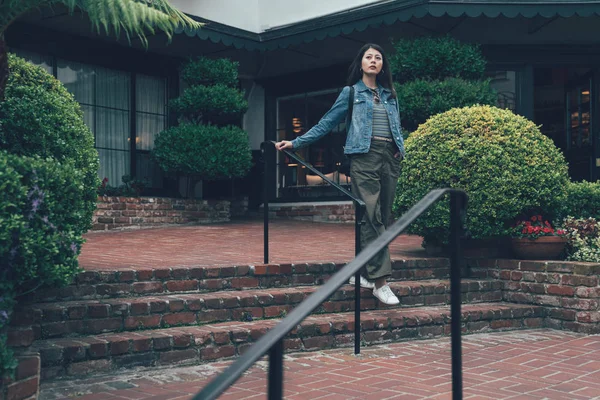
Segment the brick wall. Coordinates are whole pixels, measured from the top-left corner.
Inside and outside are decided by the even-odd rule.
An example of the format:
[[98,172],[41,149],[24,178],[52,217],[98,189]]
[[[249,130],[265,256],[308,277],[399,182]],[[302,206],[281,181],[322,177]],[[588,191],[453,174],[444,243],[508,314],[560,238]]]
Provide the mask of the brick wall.
[[35,353],[17,356],[18,366],[15,374],[14,379],[6,378],[0,381],[0,400],[32,400],[37,399],[39,393],[40,371],[40,355]]
[[132,197],[98,197],[97,208],[94,213],[92,230],[107,230],[131,227],[145,227],[172,224],[225,222],[230,220],[230,201],[221,201],[143,197],[136,198]]
[[546,327],[590,334],[600,334],[600,264],[557,261],[530,261],[508,260],[498,260],[470,260],[474,276],[482,278],[486,277],[499,279],[504,284],[503,293],[503,299],[508,302],[544,306],[547,312],[546,317]]
[[303,220],[323,222],[354,222],[355,218],[354,204],[348,200],[343,202],[329,202],[307,203],[275,203],[269,204],[269,218],[284,218],[298,220]]

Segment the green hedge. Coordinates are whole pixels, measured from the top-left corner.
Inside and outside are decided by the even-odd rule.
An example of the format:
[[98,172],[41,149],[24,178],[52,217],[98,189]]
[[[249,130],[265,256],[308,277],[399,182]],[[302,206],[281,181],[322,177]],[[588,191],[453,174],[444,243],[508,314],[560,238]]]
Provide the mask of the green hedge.
[[561,214],[565,217],[570,216],[577,219],[582,218],[582,219],[593,218],[600,221],[600,183],[596,182],[591,182],[584,181],[580,182],[570,182],[567,186],[567,198],[563,205]]
[[[568,182],[567,165],[563,156],[550,139],[542,134],[534,123],[509,111],[487,106],[475,106],[451,110],[433,117],[419,127],[406,141],[407,157],[403,162],[394,209],[396,217],[401,215],[432,189],[447,187],[464,189],[469,196],[467,227],[473,238],[493,238],[508,235],[513,219],[524,213],[532,211],[546,215],[555,215],[566,196],[566,186]],[[426,243],[442,244],[447,241],[449,225],[449,209],[447,201],[441,201],[411,226],[411,233],[423,236]]]
[[497,101],[497,94],[490,86],[488,81],[467,81],[455,78],[449,78],[442,81],[430,81],[419,79],[413,81],[395,85],[398,96],[402,127],[405,132],[414,132],[420,124],[427,120],[430,116],[447,111],[453,108],[476,104],[485,105],[495,105]]
[[238,83],[238,71],[239,63],[231,61],[227,59],[212,59],[199,56],[196,60],[192,60],[183,67],[181,74],[182,80],[191,86],[198,85],[210,86],[219,83],[229,87],[236,87]]
[[189,123],[182,124],[162,132],[155,138],[154,156],[163,170],[168,171],[177,171],[187,174],[201,176],[205,179],[210,180],[245,176],[251,165],[251,153],[248,143],[248,134],[240,128],[235,126],[219,127],[212,125],[200,125]]
[[13,55],[9,55],[9,67],[10,73],[5,94],[5,101],[0,103],[0,112],[4,116],[0,128],[0,148],[14,154],[32,156],[50,157],[61,163],[72,163],[82,177],[81,185],[85,186],[81,194],[84,201],[78,203],[78,207],[69,207],[68,211],[76,222],[77,232],[84,233],[90,228],[97,197],[96,190],[100,182],[97,173],[99,165],[98,154],[95,148],[93,135],[83,120],[83,115],[79,105],[72,96],[60,82],[41,68],[33,65]]
[[238,122],[234,120],[241,118],[248,108],[248,104],[243,95],[239,90],[221,84],[217,84],[213,86],[206,86],[200,85],[187,88],[180,97],[171,101],[170,106],[173,110],[179,113],[187,120],[194,120],[197,122],[211,123],[221,125]]
[[469,80],[483,80],[486,63],[479,46],[463,43],[449,36],[443,37],[427,37],[415,39],[403,39],[394,42],[394,53],[390,58],[394,80],[401,83],[417,79],[430,80],[441,80],[451,77]]

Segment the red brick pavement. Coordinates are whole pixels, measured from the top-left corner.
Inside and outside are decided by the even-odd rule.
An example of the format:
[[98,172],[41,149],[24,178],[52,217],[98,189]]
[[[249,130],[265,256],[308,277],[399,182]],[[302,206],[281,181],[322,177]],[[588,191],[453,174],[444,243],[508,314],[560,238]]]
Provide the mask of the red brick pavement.
[[[465,399],[557,400],[600,399],[600,336],[591,336],[553,330],[527,330],[463,336],[463,378]],[[363,349],[360,357],[353,356],[351,348],[309,353],[297,353],[286,355],[284,378],[284,397],[289,400],[380,399],[410,400],[415,399],[451,399],[450,338],[442,338],[383,345]],[[94,399],[119,400],[131,399],[148,400],[188,400],[231,362],[221,362],[208,365],[162,369],[141,370],[77,381],[59,381],[41,384],[40,400],[68,399],[90,400]],[[226,400],[266,399],[266,362],[260,361],[219,399]]]
[[[263,220],[245,220],[219,224],[169,227],[123,231],[96,232],[85,235],[87,241],[83,246],[79,259],[81,267],[87,270],[112,269],[121,267],[134,268],[189,266],[250,265],[263,264]],[[273,220],[269,226],[270,263],[313,262],[348,262],[354,257],[354,224],[319,223],[285,220]],[[421,247],[421,238],[416,236],[402,235],[393,242],[390,247],[392,258],[424,257],[425,253]]]

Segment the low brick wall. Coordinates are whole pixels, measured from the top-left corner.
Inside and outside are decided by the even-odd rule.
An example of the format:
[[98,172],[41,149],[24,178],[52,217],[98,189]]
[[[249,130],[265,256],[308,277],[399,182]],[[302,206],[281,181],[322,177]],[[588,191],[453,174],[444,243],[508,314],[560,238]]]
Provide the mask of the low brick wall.
[[98,197],[97,208],[94,213],[92,230],[99,231],[123,228],[137,228],[171,224],[206,223],[226,222],[230,220],[230,201],[222,201],[143,197]]
[[508,302],[541,306],[546,307],[546,327],[590,334],[600,334],[600,264],[594,263],[583,263],[559,261],[526,261],[497,259],[499,260],[468,260],[472,264],[473,276],[480,278],[495,278],[504,283],[503,300]]
[[38,353],[31,353],[17,356],[17,360],[18,364],[14,379],[6,378],[0,382],[0,400],[32,400],[37,399],[39,393],[40,371],[40,357]]
[[[319,222],[354,222],[355,218],[355,212],[353,203],[349,201],[342,202],[326,202],[304,203],[269,203],[269,218],[283,218],[297,220],[305,220]],[[263,211],[261,205],[261,213]]]

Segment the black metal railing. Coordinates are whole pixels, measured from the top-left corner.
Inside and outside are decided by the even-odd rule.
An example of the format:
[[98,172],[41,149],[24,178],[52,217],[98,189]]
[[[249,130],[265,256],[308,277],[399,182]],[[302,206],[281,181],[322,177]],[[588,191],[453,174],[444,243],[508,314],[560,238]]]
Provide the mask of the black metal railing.
[[357,257],[336,273],[323,285],[294,309],[277,325],[263,336],[230,366],[195,396],[193,400],[214,400],[234,383],[249,368],[265,354],[269,353],[268,399],[282,399],[283,391],[283,343],[284,337],[343,285],[374,256],[398,236],[407,229],[409,225],[432,205],[446,194],[450,194],[450,263],[451,305],[451,351],[453,400],[462,400],[462,364],[461,341],[461,273],[460,268],[462,256],[460,241],[464,231],[463,222],[466,210],[467,197],[465,191],[450,188],[432,190],[380,236],[359,253]]
[[[361,249],[361,221],[365,212],[366,206],[364,202],[342,186],[327,177],[293,151],[283,150],[281,151],[320,177],[327,183],[338,190],[343,194],[354,202],[355,210],[355,255],[358,255]],[[269,264],[269,197],[268,193],[269,181],[269,173],[273,170],[270,165],[269,160],[275,157],[267,151],[275,151],[275,141],[266,141],[261,144],[261,151],[263,156],[264,166],[264,232],[264,263]],[[360,270],[355,273],[355,338],[354,350],[355,354],[360,354],[360,313],[361,309],[360,302]]]

